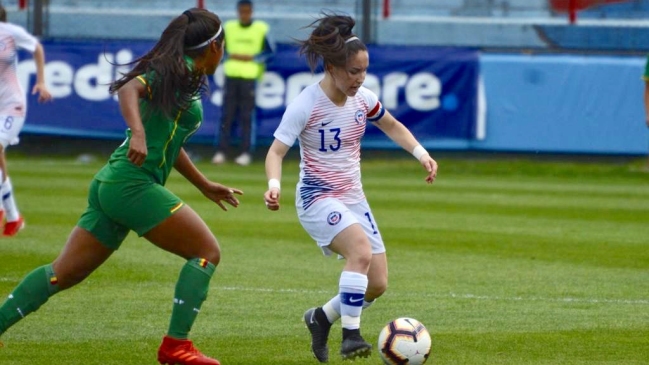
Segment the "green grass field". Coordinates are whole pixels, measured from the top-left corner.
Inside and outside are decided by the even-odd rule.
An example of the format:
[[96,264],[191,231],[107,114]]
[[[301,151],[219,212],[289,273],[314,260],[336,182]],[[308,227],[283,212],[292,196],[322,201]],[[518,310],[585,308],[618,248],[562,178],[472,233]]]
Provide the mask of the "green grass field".
[[[649,364],[649,173],[638,172],[639,163],[530,161],[525,159],[478,159],[440,158],[439,180],[432,186],[425,185],[423,172],[413,159],[395,151],[405,159],[363,161],[363,179],[366,193],[388,248],[391,286],[383,297],[363,315],[363,334],[374,344],[383,325],[398,316],[417,318],[428,327],[434,342],[429,364],[506,365]],[[296,220],[293,188],[297,178],[297,163],[293,160],[284,164],[283,207],[278,213],[266,211],[262,199],[266,184],[261,161],[249,167],[198,165],[207,175],[220,182],[245,190],[241,207],[225,212],[201,197],[195,189],[175,173],[167,186],[200,213],[220,241],[224,255],[191,336],[199,348],[228,365],[316,364],[309,351],[307,332],[300,318],[306,308],[323,303],[336,293],[342,261],[324,258]],[[109,261],[81,285],[52,297],[47,304],[2,335],[1,365],[156,364],[156,350],[168,324],[175,281],[184,260],[163,252],[132,233]],[[69,158],[10,157],[10,169],[18,202],[28,225],[16,238],[0,240],[0,296],[4,298],[27,272],[54,259],[85,205],[88,182],[101,163],[80,164]],[[330,364],[339,364],[340,330],[337,324],[332,331]],[[354,364],[381,364],[377,353]]]

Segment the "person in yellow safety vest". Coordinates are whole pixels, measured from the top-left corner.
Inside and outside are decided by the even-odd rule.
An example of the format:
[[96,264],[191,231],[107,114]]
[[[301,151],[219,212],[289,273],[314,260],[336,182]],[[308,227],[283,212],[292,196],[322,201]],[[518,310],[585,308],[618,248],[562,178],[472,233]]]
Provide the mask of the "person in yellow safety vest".
[[252,132],[253,114],[255,107],[255,93],[256,81],[262,77],[265,70],[265,64],[273,54],[273,46],[268,37],[269,26],[266,22],[252,19],[253,5],[250,0],[240,0],[237,4],[238,19],[229,20],[224,25],[226,59],[224,63],[225,82],[221,124],[219,132],[217,151],[211,160],[213,164],[223,164],[227,158],[235,155],[231,145],[231,132],[235,118],[239,123],[241,134],[241,142],[239,155],[234,160],[237,164],[245,166],[251,163]]

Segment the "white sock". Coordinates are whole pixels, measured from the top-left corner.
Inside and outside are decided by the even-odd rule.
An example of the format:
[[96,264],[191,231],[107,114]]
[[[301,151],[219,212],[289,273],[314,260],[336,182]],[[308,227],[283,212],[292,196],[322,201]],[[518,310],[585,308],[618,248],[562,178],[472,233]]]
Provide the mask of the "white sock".
[[2,197],[2,205],[4,206],[6,214],[6,221],[9,222],[17,221],[19,218],[19,212],[14,199],[13,195],[13,191],[11,181],[8,176],[2,185],[0,190]]
[[[328,302],[322,306],[322,308],[327,318],[330,323],[334,323],[336,321],[341,318],[340,311],[340,295],[337,295]],[[375,300],[370,301],[364,300],[363,302],[362,309],[365,310],[373,304]]]
[[364,298],[368,283],[367,275],[348,271],[343,271],[340,278],[339,287],[341,322],[342,328],[349,329],[360,329],[360,319]]
[[340,311],[340,295],[337,295],[331,299],[326,304],[322,306],[322,308],[330,323],[334,323],[336,321],[341,318]]

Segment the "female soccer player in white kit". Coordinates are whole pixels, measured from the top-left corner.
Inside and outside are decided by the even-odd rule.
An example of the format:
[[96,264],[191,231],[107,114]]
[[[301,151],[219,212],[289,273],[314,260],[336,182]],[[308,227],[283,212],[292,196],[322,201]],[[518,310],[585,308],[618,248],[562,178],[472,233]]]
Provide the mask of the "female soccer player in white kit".
[[22,27],[7,23],[5,10],[0,4],[0,190],[2,197],[2,201],[0,205],[0,225],[7,214],[3,232],[4,236],[13,236],[23,227],[24,221],[17,208],[13,194],[13,188],[7,172],[5,153],[7,147],[18,143],[18,136],[23,126],[26,115],[26,96],[17,78],[17,57],[18,49],[24,49],[33,53],[37,72],[36,83],[32,90],[32,94],[39,93],[39,102],[49,101],[51,96],[45,85],[44,67],[45,59],[43,47],[35,37],[30,34]]
[[296,205],[300,223],[327,255],[332,251],[345,258],[346,262],[340,277],[338,294],[323,306],[307,310],[304,319],[311,334],[311,348],[319,362],[328,362],[327,340],[331,324],[341,318],[343,333],[341,352],[343,360],[370,356],[371,346],[360,335],[360,313],[387,289],[387,263],[384,245],[375,220],[362,189],[360,169],[360,143],[368,121],[375,125],[400,146],[413,154],[427,171],[426,182],[433,183],[437,173],[437,164],[417,141],[408,129],[385,110],[375,94],[362,86],[369,64],[368,48],[351,32],[355,22],[350,16],[325,15],[312,24],[313,30],[309,38],[301,43],[301,53],[305,55],[312,71],[323,61],[325,74],[321,81],[304,89],[288,107],[276,132],[265,162],[268,185],[264,198],[269,210],[279,210],[281,168],[283,159],[295,140],[299,140],[301,156],[299,181],[296,192]]

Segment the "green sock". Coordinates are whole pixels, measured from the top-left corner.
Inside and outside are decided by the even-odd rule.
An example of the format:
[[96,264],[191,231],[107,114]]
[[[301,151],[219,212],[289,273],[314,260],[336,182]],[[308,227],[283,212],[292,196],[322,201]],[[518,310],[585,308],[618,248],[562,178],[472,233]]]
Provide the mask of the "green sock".
[[34,270],[25,277],[8,297],[4,303],[0,307],[0,335],[10,327],[29,314],[35,311],[53,295],[59,291],[58,283],[51,264],[40,267]]
[[175,292],[173,309],[168,334],[171,337],[178,339],[187,339],[190,330],[207,295],[210,280],[215,271],[216,266],[204,259],[191,259],[185,264],[181,271],[176,285]]

